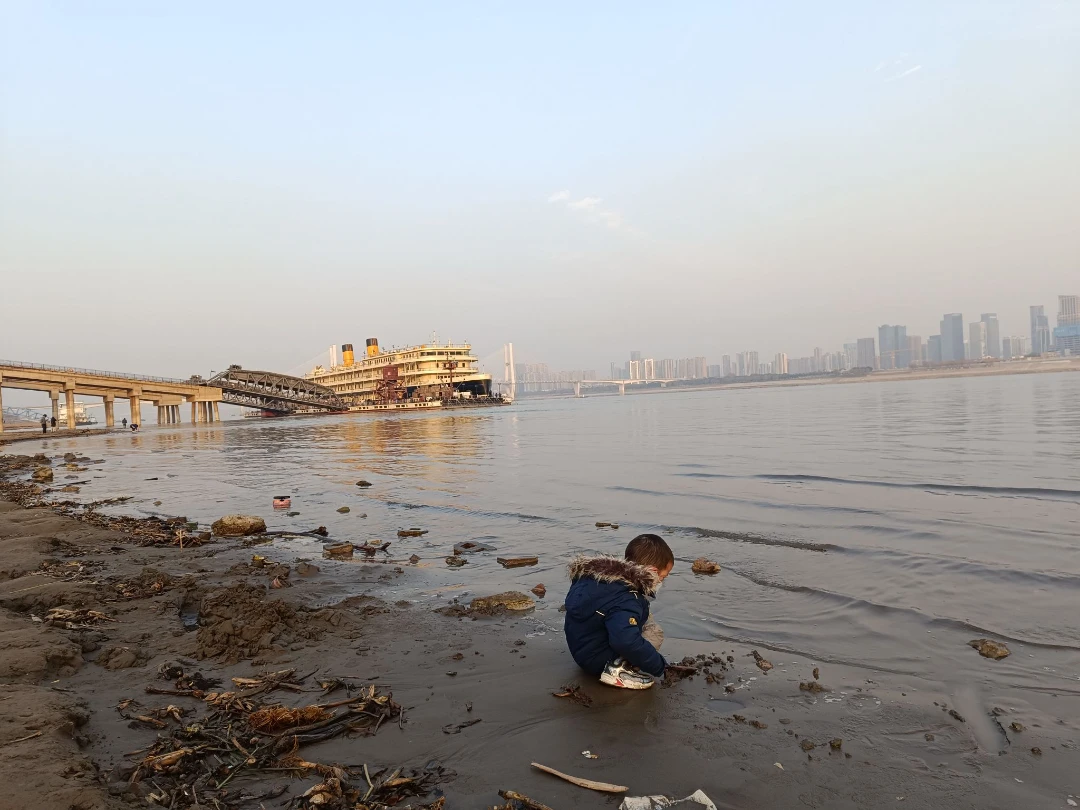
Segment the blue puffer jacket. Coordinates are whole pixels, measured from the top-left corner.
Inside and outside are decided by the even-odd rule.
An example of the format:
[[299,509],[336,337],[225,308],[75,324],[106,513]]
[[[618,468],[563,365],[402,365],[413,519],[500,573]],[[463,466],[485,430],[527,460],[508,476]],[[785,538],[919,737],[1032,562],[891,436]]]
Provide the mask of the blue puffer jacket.
[[649,598],[654,596],[659,583],[658,575],[650,569],[617,557],[600,556],[590,558],[578,557],[568,567],[572,584],[566,599],[564,631],[571,654],[582,669],[597,677],[609,662],[619,657],[643,671],[658,677],[664,674],[666,663],[664,658],[642,635],[642,629],[650,616]]

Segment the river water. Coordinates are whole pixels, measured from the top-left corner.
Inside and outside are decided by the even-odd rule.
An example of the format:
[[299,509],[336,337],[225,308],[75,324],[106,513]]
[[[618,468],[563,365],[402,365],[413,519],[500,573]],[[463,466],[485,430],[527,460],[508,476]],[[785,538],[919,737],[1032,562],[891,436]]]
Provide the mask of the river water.
[[[538,401],[521,400],[509,408],[386,416],[361,415],[225,422],[217,425],[149,428],[142,433],[48,442],[53,449],[74,449],[107,460],[79,497],[135,496],[122,510],[135,514],[185,515],[204,524],[233,511],[263,515],[272,529],[329,528],[333,540],[389,540],[395,559],[418,553],[424,563],[390,586],[394,597],[444,604],[448,595],[547,585],[550,608],[562,603],[567,560],[579,553],[619,553],[635,533],[659,531],[675,549],[677,565],[654,607],[670,639],[737,640],[807,657],[948,683],[976,680],[1034,694],[1080,696],[1080,374],[1042,375],[669,393]],[[983,635],[1009,642],[1013,656],[990,667],[965,643]],[[495,548],[455,570],[442,562],[455,542],[475,539]],[[271,551],[288,561],[321,554],[319,541],[279,540]],[[344,593],[350,591],[357,564],[319,563]],[[539,555],[539,566],[504,571],[495,556]],[[724,566],[717,577],[694,576],[689,562],[704,555]],[[291,494],[295,518],[269,508],[277,494]],[[397,528],[429,529],[422,539],[397,539]],[[617,521],[618,530],[596,529],[595,521]],[[363,491],[354,485],[361,477],[374,485]],[[545,609],[551,625],[561,617]]]

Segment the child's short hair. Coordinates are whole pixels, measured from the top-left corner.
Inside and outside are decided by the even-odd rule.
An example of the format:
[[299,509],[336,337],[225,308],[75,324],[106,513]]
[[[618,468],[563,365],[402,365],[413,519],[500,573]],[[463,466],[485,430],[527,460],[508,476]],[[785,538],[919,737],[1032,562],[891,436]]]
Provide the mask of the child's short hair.
[[642,534],[632,539],[626,548],[624,555],[626,559],[639,565],[655,567],[658,571],[662,571],[674,564],[674,556],[672,551],[665,541],[659,536],[655,534]]

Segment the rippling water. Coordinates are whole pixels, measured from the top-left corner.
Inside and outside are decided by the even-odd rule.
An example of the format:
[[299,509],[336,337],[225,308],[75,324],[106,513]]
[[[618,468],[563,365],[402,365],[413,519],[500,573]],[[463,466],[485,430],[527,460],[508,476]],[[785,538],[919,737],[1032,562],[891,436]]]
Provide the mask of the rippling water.
[[[565,591],[564,563],[580,551],[617,553],[639,531],[661,531],[673,546],[678,562],[655,607],[670,637],[741,639],[826,660],[944,680],[987,675],[965,642],[986,634],[1009,641],[1015,653],[989,675],[1020,689],[1079,694],[1080,686],[1080,374],[1049,374],[894,383],[694,392],[517,403],[509,408],[452,413],[241,421],[81,440],[77,448],[106,457],[102,476],[82,491],[87,500],[122,493],[137,496],[128,510],[181,514],[207,523],[227,511],[262,514],[273,529],[327,525],[336,540],[390,539],[398,557],[418,553],[428,564],[394,587],[399,595],[421,598],[454,585],[476,591],[546,584],[555,605]],[[480,538],[503,554],[539,554],[536,568],[505,570],[489,555],[474,555],[464,569],[447,569],[442,561],[456,541]],[[695,577],[689,561],[705,555],[724,565],[717,577]],[[271,495],[291,493],[298,518],[271,511]],[[290,558],[321,551],[317,542],[283,543]],[[352,566],[328,564],[324,570],[349,588]],[[431,530],[423,539],[397,540],[394,530],[414,526]],[[595,529],[598,520],[619,522],[618,531]],[[360,477],[374,483],[368,491],[354,487]]]

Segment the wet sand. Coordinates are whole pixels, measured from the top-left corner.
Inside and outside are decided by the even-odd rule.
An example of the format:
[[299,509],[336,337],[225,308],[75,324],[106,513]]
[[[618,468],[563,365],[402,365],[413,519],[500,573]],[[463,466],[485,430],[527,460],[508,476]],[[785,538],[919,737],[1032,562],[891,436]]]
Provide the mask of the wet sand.
[[[640,694],[602,687],[577,671],[563,644],[559,607],[567,582],[547,582],[548,595],[528,614],[480,619],[452,618],[415,604],[383,601],[387,590],[417,570],[408,564],[356,564],[350,594],[366,585],[366,596],[347,596],[338,580],[321,573],[301,576],[298,559],[271,555],[272,545],[250,546],[226,537],[182,549],[165,541],[153,546],[135,523],[119,531],[94,526],[47,508],[27,508],[0,501],[0,677],[5,685],[0,708],[0,775],[7,785],[0,808],[112,808],[146,806],[151,785],[120,780],[127,753],[146,747],[162,732],[131,727],[116,706],[132,697],[148,708],[174,703],[202,711],[198,698],[148,696],[144,687],[170,685],[156,674],[170,660],[222,679],[291,667],[378,684],[408,710],[402,728],[386,725],[373,737],[339,738],[302,749],[307,760],[354,766],[419,767],[435,759],[458,774],[444,786],[448,808],[491,807],[500,789],[513,789],[555,808],[616,806],[604,797],[531,770],[534,761],[583,777],[628,785],[631,795],[658,793],[683,796],[700,787],[722,808],[816,807],[823,808],[961,808],[1064,807],[1080,790],[1075,765],[1080,727],[1075,694],[1048,694],[1038,706],[999,690],[946,693],[938,683],[858,666],[819,662],[758,646],[775,667],[766,675],[755,664],[749,646],[670,639],[664,647],[669,658],[721,653],[734,659],[712,684],[700,676]],[[288,783],[288,792],[264,806],[281,806],[319,780],[298,780],[276,773],[236,778],[235,783],[255,793]],[[77,630],[37,620],[56,607],[93,609],[115,619]],[[293,625],[271,623],[252,637],[241,632],[279,599]],[[290,588],[264,590],[282,569],[252,566],[256,553],[288,565]],[[579,684],[594,701],[588,708],[551,695],[569,682]],[[308,705],[321,693],[309,693],[272,695],[288,705]],[[803,691],[817,666],[826,692]],[[231,614],[229,629],[205,632],[212,621]],[[457,734],[443,733],[445,725],[481,720]],[[38,465],[37,461],[12,472],[21,481]],[[986,670],[1008,663],[979,659]],[[663,593],[656,610],[663,620]],[[1025,731],[1007,731],[1013,721]]]

